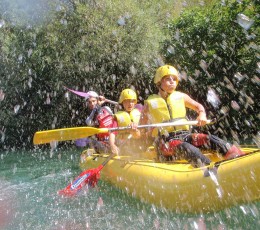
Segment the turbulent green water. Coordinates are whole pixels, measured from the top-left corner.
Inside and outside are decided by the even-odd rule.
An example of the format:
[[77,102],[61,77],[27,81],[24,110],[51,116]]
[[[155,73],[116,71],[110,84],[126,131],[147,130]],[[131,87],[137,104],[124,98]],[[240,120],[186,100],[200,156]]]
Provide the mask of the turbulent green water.
[[85,190],[80,196],[72,198],[62,198],[57,195],[58,190],[65,187],[71,179],[75,178],[80,172],[78,165],[81,150],[76,149],[68,151],[58,150],[52,153],[48,150],[44,152],[39,150],[30,152],[19,152],[13,151],[0,153],[0,229],[12,230],[17,229],[46,229],[50,230],[67,229],[257,229],[260,224],[260,202],[253,203],[245,205],[240,205],[219,212],[202,215],[193,215],[179,214],[159,209],[135,199],[116,189],[105,182],[99,181],[97,188]]

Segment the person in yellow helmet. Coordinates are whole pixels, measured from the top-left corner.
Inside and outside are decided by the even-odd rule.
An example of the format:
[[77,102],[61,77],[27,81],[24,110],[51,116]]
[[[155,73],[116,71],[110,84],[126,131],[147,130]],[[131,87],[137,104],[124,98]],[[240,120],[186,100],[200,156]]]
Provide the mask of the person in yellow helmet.
[[[139,124],[146,124],[166,122],[177,120],[186,121],[186,107],[198,113],[197,119],[199,127],[205,125],[207,121],[207,117],[203,105],[194,100],[188,95],[182,92],[176,91],[176,88],[179,82],[179,74],[176,68],[170,65],[165,65],[158,68],[154,78],[154,82],[158,89],[158,94],[150,95],[145,102],[141,119]],[[167,159],[185,159],[191,163],[194,167],[198,167],[210,164],[210,160],[201,153],[200,148],[214,149],[219,151],[225,158],[229,158],[244,154],[239,148],[226,142],[215,136],[201,133],[191,133],[189,126],[185,125],[183,126],[169,127],[152,130],[151,135],[157,140],[156,143],[159,154],[160,155]]]
[[[123,105],[123,110],[115,113],[114,118],[117,127],[122,127],[131,126],[132,128],[131,130],[126,131],[122,132],[122,131],[115,133],[111,133],[109,137],[109,141],[111,150],[111,152],[115,154],[119,154],[119,149],[118,147],[119,145],[121,150],[123,147],[123,143],[126,143],[126,146],[133,142],[128,138],[131,137],[134,139],[138,139],[140,136],[140,131],[136,128],[139,122],[141,113],[140,108],[136,108],[137,102],[137,95],[135,91],[131,89],[124,89],[121,93],[119,99],[119,104]],[[127,147],[123,149],[127,150]]]

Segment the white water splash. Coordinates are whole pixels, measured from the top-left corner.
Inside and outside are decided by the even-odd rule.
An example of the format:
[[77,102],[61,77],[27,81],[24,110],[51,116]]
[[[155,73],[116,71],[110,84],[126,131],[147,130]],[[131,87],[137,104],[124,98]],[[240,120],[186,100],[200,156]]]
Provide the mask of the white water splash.
[[242,74],[238,72],[233,76],[239,81],[237,82],[240,82],[246,77],[242,75]]
[[0,101],[3,101],[5,97],[5,92],[4,94],[3,90],[0,90]]
[[125,18],[124,17],[120,17],[117,22],[119,24],[117,25],[124,26],[126,23]]
[[28,85],[30,89],[32,86],[32,82],[33,80],[31,76],[28,81]]
[[51,141],[50,144],[51,150],[53,150],[57,148],[58,144],[58,142],[56,141]]
[[211,179],[214,183],[216,186],[216,191],[218,195],[219,198],[222,198],[223,196],[223,190],[220,185],[219,183],[216,175],[213,171],[209,170],[209,174]]
[[167,49],[167,52],[173,54],[175,53],[175,50],[173,46],[169,46]]
[[0,131],[1,139],[0,139],[2,143],[4,142],[5,138],[5,132],[1,130]]
[[214,89],[210,88],[209,89],[207,95],[207,100],[214,108],[218,108],[220,104],[220,100]]
[[51,101],[49,93],[47,93],[46,104],[51,104]]
[[260,73],[260,62],[258,62],[257,65],[256,71],[259,73]]
[[14,109],[14,113],[17,114],[20,108],[20,105],[15,105]]
[[240,108],[239,104],[235,101],[231,101],[231,106],[234,110],[239,111],[240,109]]
[[200,66],[205,72],[207,70],[208,66],[208,65],[205,60],[201,60],[199,66],[200,64]]
[[4,20],[0,20],[0,28],[1,28],[5,25],[5,21]]
[[250,19],[250,18],[243,14],[238,14],[237,17],[237,23],[246,30],[247,30],[253,25],[254,21],[255,20]]
[[258,146],[256,147],[260,148],[260,131],[258,131],[258,132],[253,138],[253,142]]

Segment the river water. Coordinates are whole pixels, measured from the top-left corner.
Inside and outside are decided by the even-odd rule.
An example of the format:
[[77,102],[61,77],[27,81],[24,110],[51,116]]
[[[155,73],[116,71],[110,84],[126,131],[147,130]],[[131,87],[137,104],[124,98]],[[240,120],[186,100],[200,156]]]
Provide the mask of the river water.
[[222,211],[208,214],[198,215],[178,214],[157,208],[152,205],[142,203],[140,200],[134,198],[102,181],[99,182],[97,187],[88,189],[78,196],[73,198],[63,198],[57,195],[57,191],[67,186],[70,181],[77,176],[80,172],[78,165],[82,149],[76,149],[64,150],[60,148],[53,151],[50,150],[18,151],[13,150],[0,153],[0,229],[8,230],[25,229],[44,229],[48,230],[71,229],[165,229],[257,229],[260,225],[260,202],[239,205]]

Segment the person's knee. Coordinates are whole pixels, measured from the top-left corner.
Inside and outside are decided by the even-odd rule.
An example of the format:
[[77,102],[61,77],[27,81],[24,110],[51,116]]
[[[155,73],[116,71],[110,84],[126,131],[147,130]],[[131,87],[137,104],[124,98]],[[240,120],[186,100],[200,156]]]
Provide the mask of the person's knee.
[[209,136],[208,134],[198,133],[193,133],[192,136],[192,145],[197,146],[202,146],[209,145]]
[[203,155],[203,154],[199,149],[192,145],[186,142],[184,142],[178,146],[179,152],[179,156],[182,157],[192,164],[195,167],[200,167],[204,165],[209,165],[211,162],[207,157]]
[[229,159],[237,157],[245,154],[242,150],[237,147],[238,146],[232,145],[234,146],[231,146],[224,156],[225,159]]
[[159,144],[159,148],[163,155],[166,156],[173,156],[175,154],[175,150],[177,146],[178,146],[182,143],[183,143],[182,141],[178,140],[171,140],[168,142],[164,142],[162,139]]

